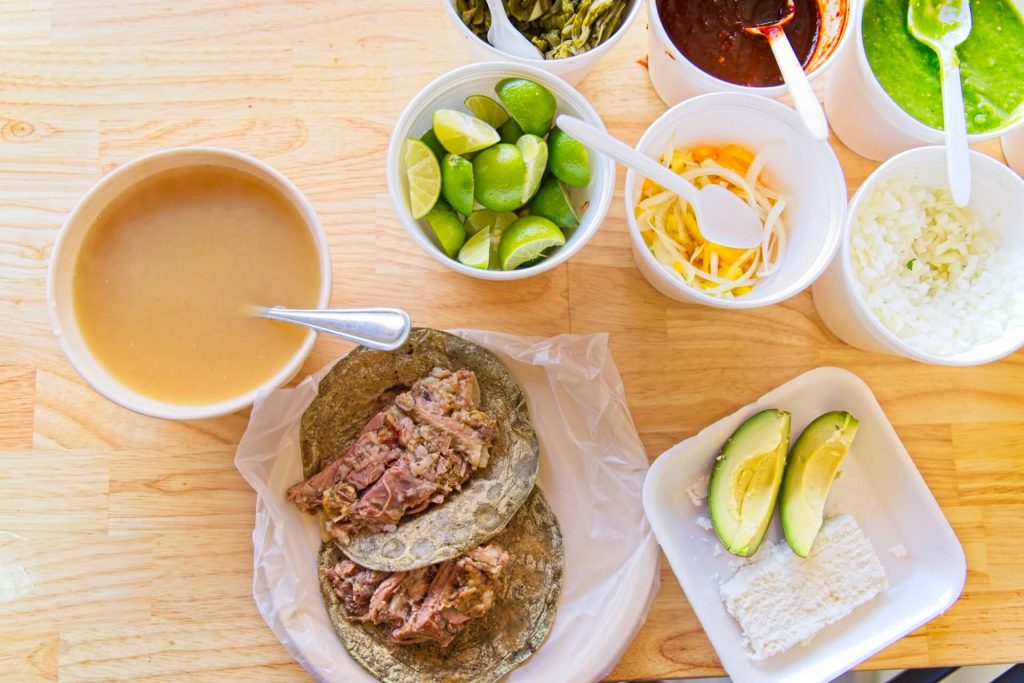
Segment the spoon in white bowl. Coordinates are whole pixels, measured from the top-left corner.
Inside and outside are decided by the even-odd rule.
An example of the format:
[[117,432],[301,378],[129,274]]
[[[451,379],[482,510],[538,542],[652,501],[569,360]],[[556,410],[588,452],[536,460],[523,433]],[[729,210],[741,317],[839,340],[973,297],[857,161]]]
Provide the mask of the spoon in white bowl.
[[748,249],[761,245],[764,232],[763,223],[750,206],[730,190],[717,184],[709,184],[699,189],[687,180],[656,161],[601,130],[579,119],[564,114],[557,117],[556,125],[575,139],[608,155],[619,162],[649,178],[667,190],[680,196],[693,206],[699,230],[703,237],[713,243],[733,248]]
[[404,344],[410,333],[411,323],[408,314],[400,309],[386,308],[338,309],[290,309],[277,306],[272,308],[258,307],[255,312],[257,316],[303,326],[351,341],[373,349],[388,351],[394,350]]
[[824,141],[828,139],[829,132],[826,116],[805,72],[784,31],[784,27],[793,20],[796,10],[794,0],[786,0],[780,4],[777,0],[768,3],[760,2],[755,7],[751,25],[742,27],[745,32],[765,37],[768,41],[794,105],[804,124],[815,140]]
[[523,59],[540,60],[544,59],[543,55],[535,45],[527,38],[511,23],[501,0],[487,0],[487,4],[490,11],[491,21],[487,36],[491,45],[504,52]]

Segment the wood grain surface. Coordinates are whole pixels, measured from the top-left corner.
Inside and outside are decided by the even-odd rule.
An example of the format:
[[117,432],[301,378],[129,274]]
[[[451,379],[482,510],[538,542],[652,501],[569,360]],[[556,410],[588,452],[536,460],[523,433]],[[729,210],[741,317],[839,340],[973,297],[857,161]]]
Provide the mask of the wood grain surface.
[[[868,668],[1021,661],[1024,647],[1024,352],[983,368],[947,369],[859,351],[839,342],[817,319],[809,292],[769,309],[736,313],[674,303],[647,286],[631,262],[619,179],[612,210],[597,236],[565,266],[526,281],[487,284],[447,271],[406,238],[387,199],[383,158],[393,123],[407,102],[429,80],[470,59],[437,0],[0,0],[0,681],[300,681],[309,679],[264,625],[250,598],[254,496],[231,464],[247,415],[190,423],[159,422],[121,409],[87,388],[62,355],[50,330],[45,300],[46,267],[59,226],[76,200],[105,172],[144,152],[185,144],[225,145],[262,158],[289,176],[308,195],[329,234],[334,266],[334,305],[402,305],[420,325],[484,328],[533,335],[608,331],[637,426],[650,457],[809,368],[832,364],[854,370],[872,387],[964,545],[969,569],[965,592],[953,609],[866,662]],[[650,679],[721,674],[720,663],[669,570],[663,563],[660,592],[644,625],[610,679]],[[632,143],[663,109],[639,61],[647,51],[644,16],[581,86],[615,134]],[[834,142],[852,192],[875,166]],[[344,343],[320,339],[302,372],[312,371],[349,348]]]

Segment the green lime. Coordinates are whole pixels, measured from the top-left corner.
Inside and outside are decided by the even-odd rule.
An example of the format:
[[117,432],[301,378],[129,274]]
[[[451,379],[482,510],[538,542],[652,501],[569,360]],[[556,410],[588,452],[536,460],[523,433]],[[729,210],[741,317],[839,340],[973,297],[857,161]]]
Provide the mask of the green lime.
[[410,210],[413,218],[417,220],[425,216],[436,203],[440,194],[441,188],[440,168],[437,159],[428,145],[417,139],[408,138],[404,146],[404,159],[409,190]]
[[495,90],[510,115],[522,128],[524,132],[540,136],[546,135],[550,128],[558,105],[551,92],[536,82],[521,78],[507,78],[498,83]]
[[505,143],[500,143],[480,152],[473,160],[476,199],[486,208],[496,211],[510,211],[520,208],[524,203],[522,198],[526,182],[527,168],[518,146]]
[[457,214],[443,199],[439,199],[431,210],[426,214],[425,218],[432,229],[441,247],[449,257],[455,258],[466,239],[466,231]]
[[448,152],[460,155],[486,148],[498,142],[500,137],[494,128],[480,119],[460,111],[445,109],[440,109],[433,112],[433,129],[438,139]]
[[465,265],[481,269],[487,269],[490,262],[491,247],[489,231],[481,230],[475,234],[463,245],[458,254],[458,258],[459,262]]
[[447,152],[442,144],[441,144],[432,128],[431,128],[419,138],[432,150],[439,162]]
[[587,149],[583,144],[556,127],[550,133],[548,138],[549,152],[549,166],[553,174],[561,181],[571,186],[584,187],[590,183],[590,169]]
[[573,229],[579,225],[579,217],[564,184],[556,178],[549,176],[543,182],[530,203],[530,213],[549,219],[562,229]]
[[498,131],[502,142],[513,144],[523,135],[523,129],[515,120],[510,118],[506,123],[499,127]]
[[497,129],[508,121],[509,117],[507,113],[498,102],[487,96],[483,95],[471,95],[465,99],[464,104],[473,115]]
[[496,212],[485,209],[475,211],[467,217],[464,224],[468,234],[473,235],[482,230],[490,232],[493,230],[502,230],[509,224],[515,221],[518,217],[515,213],[509,212]]
[[444,199],[459,213],[466,216],[472,214],[474,201],[474,183],[473,168],[472,163],[457,155],[447,154],[441,161],[442,193]]
[[526,134],[519,138],[516,144],[522,155],[526,168],[526,180],[521,198],[524,204],[530,200],[537,191],[540,185],[546,169],[548,154],[547,145],[543,139],[531,134]]
[[523,264],[538,258],[549,248],[563,246],[566,242],[564,234],[553,222],[543,217],[530,215],[520,218],[507,227],[501,237],[498,249],[498,262],[503,270],[512,270]]

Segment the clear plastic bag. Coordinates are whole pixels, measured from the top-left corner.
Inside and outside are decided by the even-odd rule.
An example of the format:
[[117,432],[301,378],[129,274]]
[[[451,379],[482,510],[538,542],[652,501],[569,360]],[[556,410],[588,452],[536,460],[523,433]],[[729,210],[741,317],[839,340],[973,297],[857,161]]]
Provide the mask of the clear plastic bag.
[[[558,517],[566,547],[566,572],[555,624],[542,649],[506,679],[511,682],[599,680],[612,669],[642,624],[658,586],[658,549],[642,509],[641,493],[648,462],[627,407],[622,383],[607,346],[607,335],[529,338],[484,331],[467,330],[454,332],[497,353],[524,388],[541,449],[538,482]],[[321,537],[315,519],[298,511],[284,496],[288,486],[302,479],[297,426],[329,365],[293,388],[274,391],[257,402],[235,457],[236,467],[257,493],[254,544],[254,599],[261,614],[284,646],[315,679],[327,682],[369,682],[375,680],[348,656],[335,634],[321,601],[315,563]]]

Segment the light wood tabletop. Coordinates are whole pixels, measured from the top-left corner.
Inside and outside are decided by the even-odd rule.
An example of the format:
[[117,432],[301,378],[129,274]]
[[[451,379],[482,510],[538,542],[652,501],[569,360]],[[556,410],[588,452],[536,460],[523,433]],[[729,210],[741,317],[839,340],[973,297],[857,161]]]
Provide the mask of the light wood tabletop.
[[[927,366],[847,347],[822,326],[808,292],[765,310],[727,312],[669,301],[646,284],[630,258],[620,175],[611,211],[596,237],[565,266],[520,282],[485,283],[446,270],[408,239],[389,204],[383,159],[393,124],[404,106],[428,81],[470,59],[437,0],[0,0],[0,679],[7,681],[300,681],[308,679],[257,614],[251,595],[254,495],[233,467],[232,457],[248,415],[188,423],[161,421],[122,410],[86,386],[59,351],[44,302],[47,265],[57,232],[72,205],[102,174],[145,152],[188,144],[217,144],[255,155],[287,174],[311,200],[329,235],[334,267],[334,305],[401,305],[423,326],[485,328],[534,336],[608,331],[634,419],[650,457],[805,370],[827,364],[851,369],[869,383],[964,545],[969,568],[964,594],[951,610],[866,662],[868,668],[1021,661],[1024,654],[1024,352],[985,367],[958,369]],[[660,589],[646,622],[610,679],[651,679],[722,674],[718,658],[664,561]],[[645,68],[646,18],[642,17],[581,86],[612,132],[633,144],[665,107],[651,89]],[[876,167],[835,142],[851,192]],[[302,375],[349,350],[345,343],[319,339]]]

